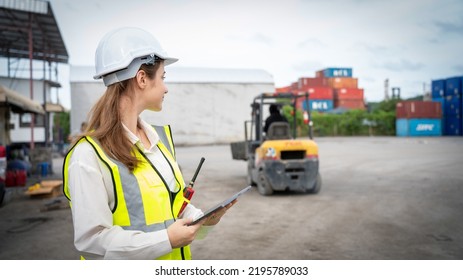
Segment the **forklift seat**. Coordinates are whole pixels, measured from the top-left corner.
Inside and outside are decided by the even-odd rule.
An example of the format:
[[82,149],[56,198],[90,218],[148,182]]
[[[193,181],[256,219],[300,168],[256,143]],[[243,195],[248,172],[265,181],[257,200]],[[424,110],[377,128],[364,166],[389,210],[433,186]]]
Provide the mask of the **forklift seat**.
[[266,137],[267,140],[274,140],[291,139],[290,128],[289,123],[285,122],[273,122],[269,127]]

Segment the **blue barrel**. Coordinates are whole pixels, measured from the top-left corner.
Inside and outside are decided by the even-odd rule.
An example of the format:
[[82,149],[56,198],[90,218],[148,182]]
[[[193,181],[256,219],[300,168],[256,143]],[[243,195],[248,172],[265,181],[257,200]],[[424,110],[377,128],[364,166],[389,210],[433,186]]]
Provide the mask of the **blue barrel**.
[[396,119],[396,135],[399,136],[442,136],[442,123],[441,119]]
[[41,173],[39,174],[43,177],[46,177],[51,168],[50,164],[47,162],[42,162],[37,165],[37,171]]

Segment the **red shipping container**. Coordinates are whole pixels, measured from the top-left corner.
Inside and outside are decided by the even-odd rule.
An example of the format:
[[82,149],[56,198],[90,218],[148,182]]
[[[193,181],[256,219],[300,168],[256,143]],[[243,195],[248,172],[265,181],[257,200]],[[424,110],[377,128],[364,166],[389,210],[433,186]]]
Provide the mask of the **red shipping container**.
[[285,87],[275,88],[275,92],[278,93],[288,93],[292,91],[291,86],[287,86]]
[[316,77],[321,78],[325,77],[324,76],[324,69],[322,70],[316,71]]
[[350,109],[362,109],[362,110],[366,109],[365,106],[364,100],[362,99],[335,99],[334,102],[334,107],[336,108],[340,107]]
[[396,117],[401,119],[424,118],[442,118],[442,106],[440,102],[432,101],[401,101],[396,104]]
[[357,78],[343,77],[337,77],[335,78],[325,78],[327,86],[337,89],[346,88],[358,88],[358,80]]
[[324,78],[322,77],[313,78],[307,77],[302,77],[298,79],[298,88],[301,89],[305,90],[305,89],[313,87],[326,87],[328,86]]
[[293,82],[291,85],[291,89],[293,90],[297,90],[298,88],[298,82]]
[[334,99],[359,99],[363,100],[364,98],[364,91],[363,89],[353,88],[344,88],[340,89],[335,89],[334,92]]
[[311,87],[303,90],[293,91],[294,94],[302,94],[309,93],[309,99],[312,100],[332,100],[334,96],[333,89],[328,87]]

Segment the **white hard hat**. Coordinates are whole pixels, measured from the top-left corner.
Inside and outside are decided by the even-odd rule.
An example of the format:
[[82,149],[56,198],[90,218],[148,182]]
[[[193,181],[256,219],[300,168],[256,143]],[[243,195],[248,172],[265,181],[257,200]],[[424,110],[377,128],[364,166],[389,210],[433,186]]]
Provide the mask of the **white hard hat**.
[[142,29],[131,27],[124,27],[112,31],[106,34],[100,41],[95,54],[95,65],[96,73],[93,79],[98,79],[102,78],[106,87],[117,82],[123,81],[134,77],[142,64],[154,64],[155,60],[159,58],[164,60],[165,66],[179,60],[176,58],[169,57],[163,49],[158,41],[154,36]]

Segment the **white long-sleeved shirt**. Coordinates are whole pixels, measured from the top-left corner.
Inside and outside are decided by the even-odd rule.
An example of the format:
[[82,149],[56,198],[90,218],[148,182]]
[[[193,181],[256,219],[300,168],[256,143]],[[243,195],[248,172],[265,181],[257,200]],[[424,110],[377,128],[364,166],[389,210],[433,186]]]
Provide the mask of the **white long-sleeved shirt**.
[[[98,159],[94,150],[86,141],[76,146],[71,157],[69,167],[69,188],[71,199],[71,206],[74,228],[74,242],[76,247],[86,259],[154,259],[173,251],[166,230],[162,230],[154,232],[145,232],[133,230],[125,230],[119,226],[113,225],[113,218],[111,210],[114,205],[114,196],[113,185],[110,173],[106,166]],[[151,144],[150,148],[145,149],[139,138],[124,126],[129,139],[143,151],[151,162],[160,172],[172,191],[177,191],[178,187],[175,183],[175,178],[167,162],[157,147],[159,137],[154,129],[148,124],[141,120],[142,126]],[[182,214],[182,218],[193,218],[202,214],[202,211],[189,204]],[[196,238],[203,238],[212,227],[202,226]]]

